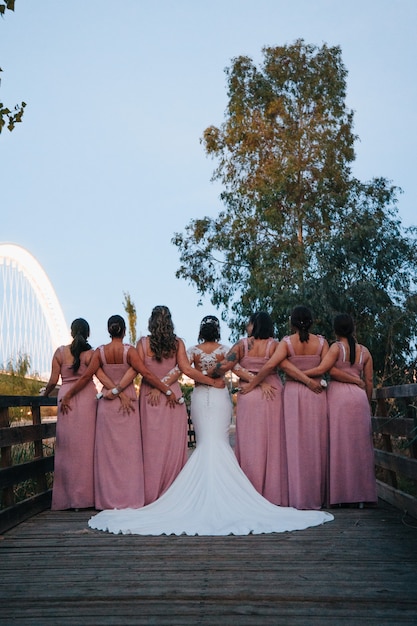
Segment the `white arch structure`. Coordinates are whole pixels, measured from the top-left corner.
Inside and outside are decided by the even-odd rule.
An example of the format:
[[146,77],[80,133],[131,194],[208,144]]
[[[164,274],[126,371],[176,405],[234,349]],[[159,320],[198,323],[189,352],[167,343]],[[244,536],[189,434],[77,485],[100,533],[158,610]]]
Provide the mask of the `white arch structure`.
[[22,247],[12,243],[0,243],[0,272],[2,291],[2,299],[0,303],[0,366],[4,366],[10,361],[15,362],[20,354],[26,354],[30,357],[32,373],[38,373],[44,379],[49,376],[52,356],[58,346],[69,342],[69,333],[62,309],[50,280],[42,267],[32,254]]

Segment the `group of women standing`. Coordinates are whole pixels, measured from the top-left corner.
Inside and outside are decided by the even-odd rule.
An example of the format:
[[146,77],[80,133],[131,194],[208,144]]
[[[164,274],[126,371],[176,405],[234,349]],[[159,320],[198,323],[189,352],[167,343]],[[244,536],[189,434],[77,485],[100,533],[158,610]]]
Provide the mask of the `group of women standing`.
[[[87,342],[89,328],[86,320],[78,319],[73,322],[71,330],[74,339],[71,345],[58,348],[53,358],[51,377],[43,394],[49,396],[61,374],[62,384],[58,396],[58,409],[55,470],[52,505],[53,509],[94,507],[98,510],[112,508],[141,507],[158,498],[168,487],[182,468],[187,458],[187,435],[188,419],[178,383],[174,380],[170,386],[163,379],[177,363],[184,373],[198,381],[211,386],[224,387],[224,381],[211,379],[190,366],[183,341],[175,337],[171,316],[167,307],[154,307],[149,323],[150,335],[139,342],[137,348],[123,342],[126,331],[125,320],[117,314],[108,319],[108,330],[111,341],[93,351]],[[138,410],[136,392],[133,381],[138,372],[143,376]],[[93,375],[104,385],[99,394],[93,382]],[[78,478],[74,473],[74,465],[80,470]],[[80,485],[74,490],[74,478]],[[77,360],[81,360],[82,366],[77,367]],[[84,474],[89,480],[81,480]]]
[[[276,346],[269,359],[269,339],[263,345],[255,331],[232,348],[225,362],[218,365],[218,371],[222,372],[238,363],[247,363],[253,376],[249,384],[241,389],[237,402],[236,439],[240,446],[247,446],[244,463],[251,462],[251,467],[245,470],[260,492],[268,498],[270,473],[266,471],[269,456],[280,465],[280,476],[288,479],[288,500],[285,499],[285,483],[278,496],[276,479],[272,502],[301,509],[319,509],[327,505],[376,503],[377,499],[375,478],[370,406],[373,373],[372,358],[368,350],[355,341],[353,320],[349,315],[341,314],[334,319],[335,342],[330,348],[325,338],[309,332],[314,320],[308,307],[298,306],[291,313],[292,334],[283,338]],[[259,386],[262,381],[269,381],[275,389],[277,398],[272,402]],[[264,444],[272,437],[271,420],[279,434],[275,434],[275,443],[268,451]],[[284,386],[276,373],[277,366],[286,373]],[[331,379],[327,390],[327,382],[321,376],[330,371]],[[255,469],[255,458],[267,460]],[[246,361],[253,355],[258,355],[256,362]],[[275,417],[268,417],[272,405]],[[261,441],[256,451],[255,443]],[[249,420],[249,426],[243,420]]]
[[[200,324],[199,343],[186,353],[183,341],[176,337],[168,307],[155,307],[149,320],[149,335],[139,340],[136,349],[124,343],[125,323],[121,316],[112,316],[107,323],[111,341],[93,352],[87,342],[88,331],[79,329],[80,319],[72,323],[73,343],[56,351],[46,395],[52,390],[61,374],[55,473],[52,508],[95,508],[103,511],[90,520],[89,525],[100,530],[144,534],[241,534],[301,529],[334,519],[330,514],[318,510],[327,504],[376,501],[368,398],[372,387],[372,359],[366,348],[357,345],[350,331],[329,349],[326,339],[310,333],[311,313],[304,306],[294,309],[291,320],[294,333],[279,342],[274,338],[271,317],[265,312],[256,313],[248,323],[248,335],[229,350],[221,342],[218,318],[207,315]],[[187,415],[178,380],[182,372],[195,380],[191,410],[198,446],[187,462]],[[232,368],[241,381],[237,399],[235,456],[227,441],[232,408],[223,373]],[[138,406],[133,381],[138,372],[143,375]],[[88,482],[74,476],[74,464],[94,478]],[[328,391],[321,385],[321,376],[329,370],[332,378]],[[92,375],[104,385],[97,400]],[[286,374],[285,387],[276,371],[279,366]],[[80,439],[89,449],[81,459]],[[75,479],[80,486],[81,493],[74,489]],[[352,456],[346,446],[356,447]],[[347,428],[350,439],[344,442]],[[360,438],[360,458],[357,452]]]

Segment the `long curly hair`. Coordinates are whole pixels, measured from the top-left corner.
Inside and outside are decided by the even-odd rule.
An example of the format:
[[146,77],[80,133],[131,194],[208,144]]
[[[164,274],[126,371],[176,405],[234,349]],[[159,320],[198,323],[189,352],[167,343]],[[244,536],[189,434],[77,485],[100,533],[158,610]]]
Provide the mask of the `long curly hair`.
[[177,352],[177,338],[174,331],[174,327],[170,311],[167,306],[159,305],[153,308],[148,324],[150,348],[156,361],[160,362],[165,358],[170,358]]
[[80,366],[80,356],[82,352],[90,350],[92,346],[87,342],[90,332],[90,328],[88,322],[82,318],[76,318],[71,325],[71,335],[74,339],[70,345],[70,351],[74,359],[72,366],[73,371],[77,372]]

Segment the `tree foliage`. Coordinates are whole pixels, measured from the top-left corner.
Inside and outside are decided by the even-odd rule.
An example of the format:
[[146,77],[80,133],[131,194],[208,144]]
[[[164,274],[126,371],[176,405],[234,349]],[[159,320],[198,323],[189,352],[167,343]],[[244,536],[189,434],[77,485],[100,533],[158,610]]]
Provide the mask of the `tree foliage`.
[[281,334],[287,331],[288,314],[295,304],[303,303],[312,307],[318,320],[318,329],[331,338],[331,322],[335,312],[351,312],[357,322],[358,338],[374,350],[377,369],[381,376],[391,376],[401,358],[408,354],[416,333],[414,284],[416,261],[414,230],[403,231],[396,215],[398,189],[382,178],[362,183],[352,176],[351,165],[354,160],[353,114],[345,105],[347,71],[343,65],[340,47],[315,47],[298,40],[293,45],[263,49],[263,64],[258,69],[248,57],[237,57],[227,71],[229,101],[224,122],[220,127],[211,126],[205,130],[202,141],[207,154],[218,160],[212,178],[221,182],[224,208],[218,216],[192,220],[182,233],[176,233],[172,242],[179,248],[181,264],[176,275],[194,284],[200,294],[210,294],[212,303],[220,308],[235,337],[240,333],[249,314],[260,307],[271,312]]
[[[21,122],[26,104],[24,101],[20,105],[16,105],[10,109],[0,101],[0,134],[5,127],[10,131],[13,130],[16,124]],[[15,0],[0,0],[0,15],[3,17],[5,13],[6,9],[14,12]],[[0,72],[4,71],[0,67]]]
[[[0,372],[0,395],[38,395],[41,387],[42,383],[37,375],[29,377],[30,366],[31,362],[29,355],[19,353],[15,360],[10,359],[7,364],[6,368]],[[15,411],[14,414],[20,415],[21,411]]]

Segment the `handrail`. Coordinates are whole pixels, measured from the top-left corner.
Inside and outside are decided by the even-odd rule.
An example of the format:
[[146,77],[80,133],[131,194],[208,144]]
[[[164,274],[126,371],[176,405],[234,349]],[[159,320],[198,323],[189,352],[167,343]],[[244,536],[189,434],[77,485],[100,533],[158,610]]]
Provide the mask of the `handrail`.
[[[45,456],[45,441],[54,440],[56,433],[56,422],[42,422],[41,407],[53,407],[57,405],[57,397],[27,396],[0,396],[0,532],[5,531],[31,516],[50,507],[52,490],[48,484],[47,475],[53,472],[54,462],[54,454]],[[16,422],[12,422],[10,409],[28,407],[30,411],[31,424],[20,425]],[[33,458],[29,459],[24,458],[22,462],[14,463],[13,458],[13,451],[17,445],[33,444]],[[18,501],[15,489],[30,480],[32,494]]]
[[373,389],[373,398],[376,402],[376,411],[377,415],[372,418],[375,450],[375,461],[377,474],[378,496],[417,519],[417,414],[413,399],[417,398],[417,384],[407,384]]

